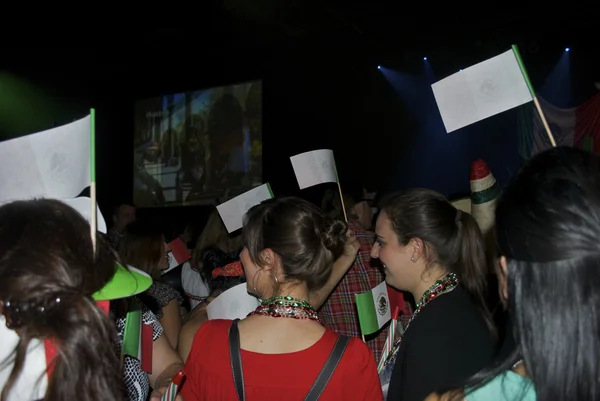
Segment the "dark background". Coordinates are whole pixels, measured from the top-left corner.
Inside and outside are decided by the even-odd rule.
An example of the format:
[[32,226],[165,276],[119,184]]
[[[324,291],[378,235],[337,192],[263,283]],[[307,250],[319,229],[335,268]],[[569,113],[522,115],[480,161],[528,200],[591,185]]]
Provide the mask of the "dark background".
[[[545,88],[545,97],[558,107],[578,106],[596,92],[594,81],[600,81],[600,63],[596,17],[590,10],[571,3],[571,10],[552,12],[530,8],[503,11],[486,2],[486,9],[444,11],[434,8],[428,3],[403,4],[404,9],[397,9],[398,2],[360,1],[341,6],[331,1],[208,1],[189,7],[145,8],[144,16],[101,19],[75,27],[57,21],[36,43],[39,47],[7,47],[0,62],[0,140],[47,129],[83,117],[91,106],[97,111],[97,183],[99,204],[107,220],[118,203],[132,200],[133,105],[136,99],[257,79],[263,79],[263,160],[264,182],[270,182],[275,194],[299,194],[289,157],[300,152],[323,148],[333,148],[341,178],[361,180],[369,189],[383,191],[413,186],[428,186],[452,197],[469,194],[469,163],[478,158],[486,159],[500,184],[504,184],[522,161],[517,142],[517,110],[509,111],[451,134],[446,135],[428,85],[466,67],[508,50],[513,43],[518,44],[535,88]],[[553,93],[546,80],[568,45],[570,49],[570,96]],[[204,219],[207,208],[181,208],[150,211],[165,216]],[[317,196],[318,189],[302,191],[304,195]],[[428,56],[428,71],[422,57]]]

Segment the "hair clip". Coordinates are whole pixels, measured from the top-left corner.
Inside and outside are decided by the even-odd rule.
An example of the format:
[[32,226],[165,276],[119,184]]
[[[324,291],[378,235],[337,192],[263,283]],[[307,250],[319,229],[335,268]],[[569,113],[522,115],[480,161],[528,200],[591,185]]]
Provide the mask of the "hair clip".
[[[2,313],[5,318],[7,328],[15,330],[14,329],[22,328],[25,323],[34,319],[38,320],[41,316],[49,307],[44,305],[49,303],[41,302],[43,303],[26,302],[22,303],[9,300],[4,301],[0,301],[0,305]],[[50,301],[55,305],[61,302],[61,297],[57,297]]]

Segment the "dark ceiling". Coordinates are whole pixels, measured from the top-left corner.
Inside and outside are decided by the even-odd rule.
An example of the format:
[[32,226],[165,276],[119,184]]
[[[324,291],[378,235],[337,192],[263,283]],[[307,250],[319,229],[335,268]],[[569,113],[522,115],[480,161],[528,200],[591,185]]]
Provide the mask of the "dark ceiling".
[[204,63],[207,56],[234,54],[246,54],[246,58],[277,57],[278,53],[300,45],[352,52],[372,63],[394,63],[400,54],[425,53],[440,50],[448,52],[470,51],[470,47],[484,47],[491,42],[518,42],[528,48],[538,49],[546,43],[556,42],[575,47],[575,40],[580,48],[597,48],[597,17],[591,8],[569,3],[569,12],[558,6],[556,12],[548,11],[549,4],[507,11],[490,2],[469,9],[462,3],[447,4],[444,9],[434,7],[432,2],[411,2],[368,0],[346,2],[327,0],[202,0],[196,4],[179,5],[175,2],[160,4],[146,3],[138,9],[134,7],[127,16],[120,10],[98,8],[90,22],[77,23],[78,19],[69,15],[63,22],[59,17],[40,36],[35,48],[5,47],[0,67],[16,70],[21,73],[69,76],[73,82],[81,82],[82,77],[94,77],[95,83],[128,77],[132,80],[149,64],[148,60],[164,57],[165,65]]

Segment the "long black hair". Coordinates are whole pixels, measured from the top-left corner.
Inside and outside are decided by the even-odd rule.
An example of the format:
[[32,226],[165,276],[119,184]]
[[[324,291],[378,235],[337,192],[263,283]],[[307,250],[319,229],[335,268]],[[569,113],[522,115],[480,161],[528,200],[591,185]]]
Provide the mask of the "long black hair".
[[2,310],[8,327],[19,332],[19,341],[9,360],[0,361],[0,368],[4,368],[6,363],[14,363],[7,382],[0,392],[0,400],[11,398],[11,390],[24,367],[28,347],[34,339],[52,338],[58,352],[43,400],[70,400],[84,398],[91,401],[124,400],[122,376],[116,367],[119,361],[113,345],[117,339],[115,326],[93,300],[92,295],[103,287],[114,276],[117,258],[102,235],[97,237],[97,250],[94,256],[89,224],[76,210],[57,200],[39,199],[13,202],[0,207],[0,298],[3,305]]
[[480,372],[470,379],[466,386],[475,390],[511,367],[522,358],[539,400],[584,401],[600,400],[600,292],[597,287],[600,280],[600,157],[572,148],[555,148],[537,155],[527,162],[503,193],[496,208],[496,232],[500,253],[507,258],[508,302],[512,332],[516,345],[512,352],[498,361],[495,365]]

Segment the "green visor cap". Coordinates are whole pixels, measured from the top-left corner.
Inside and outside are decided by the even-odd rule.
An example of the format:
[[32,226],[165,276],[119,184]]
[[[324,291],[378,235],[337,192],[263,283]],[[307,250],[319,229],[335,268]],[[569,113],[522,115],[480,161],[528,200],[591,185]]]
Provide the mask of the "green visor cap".
[[114,275],[110,281],[100,290],[93,294],[92,298],[96,301],[114,300],[129,297],[144,292],[152,285],[153,281],[151,277],[148,274],[130,266],[131,267],[126,268],[119,264],[118,264]]

